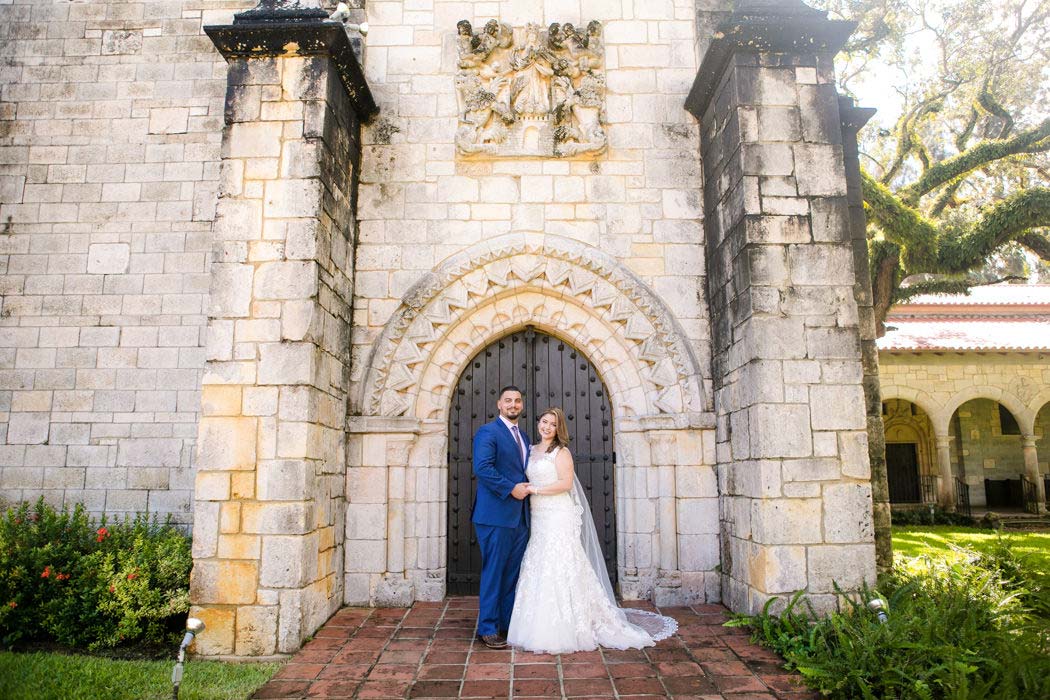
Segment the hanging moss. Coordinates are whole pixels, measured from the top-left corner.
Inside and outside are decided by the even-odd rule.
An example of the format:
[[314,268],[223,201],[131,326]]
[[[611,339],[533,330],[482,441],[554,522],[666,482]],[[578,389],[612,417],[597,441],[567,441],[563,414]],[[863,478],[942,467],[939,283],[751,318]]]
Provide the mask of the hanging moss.
[[1042,152],[1050,150],[1050,118],[1037,126],[1008,139],[987,140],[977,144],[956,156],[944,160],[926,170],[915,183],[901,189],[898,193],[901,201],[914,206],[922,196],[943,185],[969,173],[991,162],[1016,154]]

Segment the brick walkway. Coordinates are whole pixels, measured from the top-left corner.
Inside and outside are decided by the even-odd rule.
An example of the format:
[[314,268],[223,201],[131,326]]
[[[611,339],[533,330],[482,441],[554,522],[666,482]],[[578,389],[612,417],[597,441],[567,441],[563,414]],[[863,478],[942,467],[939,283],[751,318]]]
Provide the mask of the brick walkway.
[[776,654],[750,643],[745,631],[720,626],[728,612],[718,604],[660,610],[680,621],[678,634],[644,651],[600,651],[553,656],[511,651],[492,651],[473,641],[478,599],[461,597],[438,603],[418,603],[410,609],[346,608],[340,611],[253,697],[258,698],[493,698],[554,697],[629,698],[649,696],[737,700],[811,699],[817,695],[802,690],[791,675],[784,672]]

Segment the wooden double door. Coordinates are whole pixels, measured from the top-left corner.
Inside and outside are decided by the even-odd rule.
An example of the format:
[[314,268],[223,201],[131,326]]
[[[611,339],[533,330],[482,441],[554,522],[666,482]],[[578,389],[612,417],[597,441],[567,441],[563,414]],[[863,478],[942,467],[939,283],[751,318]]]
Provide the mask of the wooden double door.
[[606,387],[590,361],[569,343],[531,328],[526,328],[491,343],[472,359],[459,379],[453,395],[448,428],[448,483],[447,590],[450,595],[477,595],[480,581],[481,556],[470,517],[477,482],[472,472],[472,440],[479,427],[497,417],[496,405],[500,388],[512,384],[522,389],[525,408],[519,421],[532,441],[536,441],[536,422],[540,412],[551,406],[561,407],[565,413],[577,475],[586,492],[611,580],[616,583],[616,533],[613,480],[615,457],[613,446],[612,417]]

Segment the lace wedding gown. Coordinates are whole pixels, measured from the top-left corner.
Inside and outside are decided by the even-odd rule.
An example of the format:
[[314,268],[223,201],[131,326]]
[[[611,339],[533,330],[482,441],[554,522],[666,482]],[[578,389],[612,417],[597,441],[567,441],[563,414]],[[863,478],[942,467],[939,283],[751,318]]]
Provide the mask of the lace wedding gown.
[[[593,523],[582,488],[574,479],[574,489],[555,495],[531,495],[531,536],[522,561],[507,640],[512,646],[539,653],[559,654],[594,650],[599,646],[616,649],[649,647],[677,631],[677,624],[673,619],[645,611],[618,608],[598,546]],[[530,483],[541,487],[557,481],[555,462],[556,450],[542,454],[534,447],[526,471]]]

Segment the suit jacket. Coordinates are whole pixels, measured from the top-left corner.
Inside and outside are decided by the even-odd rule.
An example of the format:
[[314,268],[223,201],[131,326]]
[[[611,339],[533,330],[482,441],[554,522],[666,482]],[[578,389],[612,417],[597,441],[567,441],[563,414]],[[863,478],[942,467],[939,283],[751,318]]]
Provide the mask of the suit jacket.
[[[529,524],[528,498],[520,501],[510,495],[515,485],[527,481],[521,450],[516,444],[510,430],[498,416],[494,421],[483,425],[477,432],[473,441],[473,472],[477,479],[477,488],[472,511],[472,522],[485,525],[508,527],[517,527],[523,518]],[[527,447],[529,443],[528,437],[519,425],[519,432]]]

